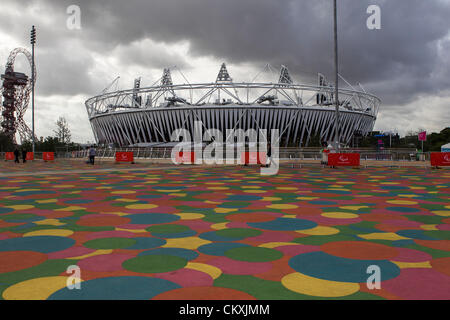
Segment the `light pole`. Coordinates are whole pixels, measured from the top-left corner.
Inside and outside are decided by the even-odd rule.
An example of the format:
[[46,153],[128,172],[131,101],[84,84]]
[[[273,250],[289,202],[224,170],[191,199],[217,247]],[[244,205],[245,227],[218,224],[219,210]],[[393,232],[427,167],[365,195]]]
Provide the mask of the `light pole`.
[[32,48],[32,151],[34,154],[35,150],[35,130],[34,111],[35,91],[35,71],[34,73],[35,67],[35,51],[36,35],[36,31],[35,26],[32,26],[31,35],[31,39],[30,37]]
[[335,69],[335,110],[336,108],[335,115],[335,137],[337,145],[336,146],[338,152],[339,152],[340,146],[340,131],[339,124],[340,126],[339,111],[339,103],[338,80],[339,82],[338,75],[338,48],[337,25],[337,0],[334,0],[334,47]]

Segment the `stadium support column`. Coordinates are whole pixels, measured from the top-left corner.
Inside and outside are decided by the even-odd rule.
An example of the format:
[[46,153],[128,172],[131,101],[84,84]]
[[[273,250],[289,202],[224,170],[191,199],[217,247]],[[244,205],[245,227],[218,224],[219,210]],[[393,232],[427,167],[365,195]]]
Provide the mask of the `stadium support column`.
[[339,82],[338,75],[338,47],[337,24],[337,0],[333,0],[334,2],[334,47],[335,69],[335,106],[336,110],[335,121],[335,137],[337,145],[336,146],[338,152],[340,148],[340,132],[339,105],[339,101],[338,80]]
[[32,26],[31,35],[32,55],[32,72],[31,70],[32,76],[32,127],[32,151],[34,154],[35,150],[35,122],[34,117],[35,87],[35,71],[34,73],[35,67],[35,51],[36,35],[36,31],[35,26]]

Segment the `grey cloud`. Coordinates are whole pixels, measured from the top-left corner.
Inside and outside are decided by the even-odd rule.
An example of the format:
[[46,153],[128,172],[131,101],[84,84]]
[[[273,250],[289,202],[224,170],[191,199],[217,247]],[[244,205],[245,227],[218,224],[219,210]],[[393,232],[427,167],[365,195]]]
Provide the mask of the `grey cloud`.
[[[130,0],[126,1],[114,0],[79,0],[87,42],[98,50],[109,50],[120,44],[125,46],[139,40],[147,38],[166,43],[173,43],[186,40],[191,43],[190,53],[195,56],[211,55],[231,63],[257,63],[288,64],[293,73],[299,75],[319,72],[332,74],[333,68],[332,41],[332,2],[323,0],[316,1],[272,0],[182,0]],[[447,74],[439,74],[443,66],[450,67],[448,60],[439,55],[438,42],[448,34],[450,27],[450,3],[446,1],[426,0],[340,0],[339,12],[341,73],[352,82],[362,82],[389,103],[405,103],[412,100],[397,99],[391,91],[410,99],[419,94],[430,93],[448,86],[450,81]],[[379,4],[382,10],[382,30],[372,32],[366,28],[367,7],[372,4]],[[51,3],[62,10],[73,1],[46,0],[47,5]],[[404,78],[411,80],[409,85],[404,84]],[[389,83],[389,87],[384,86],[385,81]]]
[[180,68],[186,69],[190,68],[190,66],[183,56],[175,52],[172,52],[167,49],[152,43],[145,42],[143,43],[134,42],[128,46],[118,46],[113,52],[117,58],[121,60],[121,64],[132,66],[132,65],[162,69],[163,68],[171,66],[176,66]]
[[[120,62],[115,71],[134,65],[149,69],[175,64],[189,69],[189,57],[198,57],[211,56],[234,65],[251,65],[258,68],[266,63],[274,65],[288,65],[294,78],[313,80],[317,71],[331,76],[333,69],[332,0],[84,0],[21,0],[20,4],[29,9],[23,11],[23,21],[37,24],[42,62],[40,68],[51,75],[42,89],[46,94],[57,93],[69,94],[98,92],[101,87],[106,85],[105,74],[95,75],[89,74],[96,65],[89,53],[95,53],[106,58],[114,55]],[[419,97],[430,95],[446,97],[450,81],[449,35],[450,25],[450,0],[339,0],[339,46],[341,74],[352,83],[361,82],[366,89],[381,97],[386,112],[407,112]],[[28,32],[17,19],[0,12],[0,29],[18,38],[28,37]],[[70,31],[65,28],[66,8],[73,4],[80,5],[82,12],[82,31]],[[367,7],[373,4],[380,5],[382,14],[382,29],[377,31],[366,29]],[[145,41],[171,45],[186,41],[191,45],[188,57],[157,46],[145,48],[135,44]],[[2,6],[17,6],[17,0],[2,0]],[[77,50],[67,45],[74,41],[81,47]],[[79,57],[70,57],[70,52],[77,52]],[[40,12],[28,13],[31,7]]]

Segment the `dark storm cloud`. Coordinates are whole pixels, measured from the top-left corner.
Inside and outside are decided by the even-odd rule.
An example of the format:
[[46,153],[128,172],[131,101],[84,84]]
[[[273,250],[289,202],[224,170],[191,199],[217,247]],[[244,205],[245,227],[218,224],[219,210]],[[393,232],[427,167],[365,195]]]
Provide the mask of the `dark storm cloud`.
[[134,42],[127,46],[118,46],[114,53],[123,64],[131,66],[150,66],[154,68],[162,69],[169,66],[176,66],[183,69],[188,69],[190,66],[181,55],[176,52],[171,52],[163,47],[155,45],[153,42],[147,41],[142,42]]
[[[287,64],[295,75],[311,76],[318,72],[331,75],[333,71],[332,0],[126,0],[43,0],[39,1],[25,0],[23,4],[30,7],[37,3],[51,10],[55,23],[46,26],[49,30],[43,30],[53,42],[72,37],[80,40],[85,48],[106,56],[119,46],[130,51],[131,55],[124,55],[128,60],[135,57],[134,63],[150,66],[154,60],[157,68],[174,58],[179,61],[170,64],[183,63],[177,54],[149,53],[147,60],[145,53],[136,51],[132,44],[146,39],[171,44],[187,40],[190,44],[190,54],[194,56],[212,56],[230,63],[251,63],[257,65],[268,63],[275,65]],[[450,28],[450,1],[430,0],[339,0],[339,30],[341,74],[352,83],[361,82],[369,90],[380,96],[386,104],[405,104],[419,95],[438,93],[450,85],[450,62],[447,56],[449,41],[445,40]],[[65,28],[66,8],[72,4],[80,5],[82,12],[82,32],[70,32]],[[380,5],[382,16],[382,30],[369,31],[366,26],[367,15],[366,10],[370,4]],[[88,63],[80,68],[89,67]],[[51,43],[43,39],[44,44]]]
[[[107,72],[112,70],[94,70],[96,66],[95,56],[101,56],[101,59],[116,58],[118,62],[116,73],[122,64],[126,66],[140,66],[160,69],[174,64],[185,69],[190,66],[181,55],[175,52],[169,52],[162,45],[152,45],[145,48],[137,42],[145,38],[138,38],[132,43],[121,41],[107,40],[110,32],[114,33],[114,27],[109,28],[109,21],[116,20],[102,5],[100,9],[90,2],[89,9],[82,11],[83,22],[92,21],[94,25],[84,24],[82,30],[69,30],[65,24],[69,16],[66,11],[72,1],[65,3],[61,2],[24,0],[20,2],[8,0],[3,0],[6,10],[0,10],[0,30],[17,39],[17,43],[12,44],[8,51],[16,47],[29,47],[29,33],[32,25],[36,25],[38,38],[36,52],[38,75],[37,88],[41,96],[60,95],[91,95],[96,94],[108,84],[111,80]],[[18,58],[17,68],[27,72],[29,67],[22,58]],[[0,64],[4,65],[6,61],[6,54]],[[18,22],[26,20],[26,25]],[[88,7],[84,4],[83,9]]]
[[[38,25],[38,44],[36,49],[37,69],[37,80],[36,84],[39,94],[43,96],[60,95],[74,95],[92,92],[92,88],[99,87],[94,84],[95,78],[89,76],[89,71],[94,65],[94,61],[89,51],[84,48],[77,38],[68,38],[65,26],[66,17],[50,4],[42,4],[36,5],[37,1],[21,1],[20,6],[18,2],[11,2],[11,7],[0,11],[0,30],[11,36],[15,37],[18,41],[9,47],[8,51],[18,47],[29,48],[29,40],[31,25]],[[29,63],[19,55],[15,65],[16,70],[29,73]],[[25,29],[23,24],[17,21],[27,21]],[[34,5],[32,10],[28,5]]]

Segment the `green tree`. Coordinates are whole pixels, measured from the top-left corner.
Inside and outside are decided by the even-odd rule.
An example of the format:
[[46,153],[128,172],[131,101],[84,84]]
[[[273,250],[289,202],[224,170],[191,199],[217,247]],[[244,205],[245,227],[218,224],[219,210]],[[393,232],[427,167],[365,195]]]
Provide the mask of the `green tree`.
[[67,121],[64,117],[60,117],[56,122],[57,128],[58,129],[54,130],[55,136],[58,140],[60,142],[64,145],[70,144],[71,140],[71,134]]
[[[61,148],[66,146],[60,142],[58,138],[49,136],[42,141],[36,141],[35,147],[35,151],[38,152],[56,152],[57,148]],[[30,141],[26,141],[22,143],[22,147],[27,150],[32,150],[32,142]]]
[[446,144],[450,142],[450,127],[443,130],[439,133],[432,133],[428,135],[427,140],[424,145],[425,152],[426,151],[435,151],[439,152],[441,150],[441,146]]
[[[441,150],[441,146],[445,144],[450,142],[450,127],[444,129],[438,133],[427,133],[427,141],[424,142],[424,152],[438,152]],[[418,133],[427,130],[423,129],[419,129],[418,131],[411,131],[407,132],[406,136],[402,137],[398,135],[393,135],[391,140],[392,148],[406,148],[421,149],[421,143],[418,139]],[[378,139],[383,140],[385,148],[389,147],[390,142],[389,140],[389,136],[379,137],[375,137],[375,135],[379,135],[381,133],[376,131],[369,134],[369,135],[363,138],[360,144],[361,147],[376,147]]]
[[10,152],[14,150],[14,143],[10,136],[7,135],[3,133],[0,133],[0,152]]

